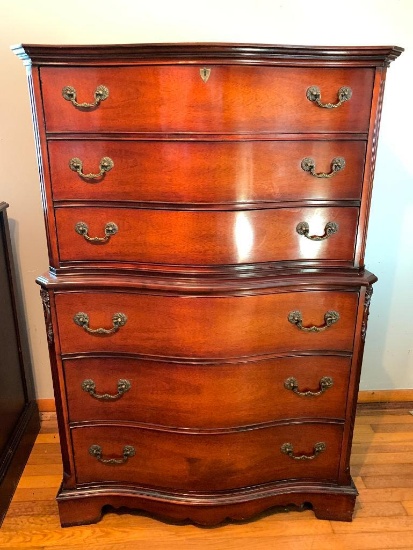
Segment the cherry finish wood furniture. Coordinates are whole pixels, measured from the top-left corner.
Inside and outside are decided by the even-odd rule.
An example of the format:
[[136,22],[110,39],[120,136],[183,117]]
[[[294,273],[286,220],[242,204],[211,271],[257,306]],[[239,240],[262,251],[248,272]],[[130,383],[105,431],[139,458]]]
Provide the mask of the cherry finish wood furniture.
[[358,386],[374,275],[364,270],[364,253],[386,68],[403,50],[396,47],[298,47],[237,44],[145,44],[110,46],[15,46],[14,51],[27,65],[50,259],[50,273],[39,277],[50,351],[65,475],[57,497],[62,526],[98,521],[104,506],[137,508],[165,517],[212,525],[227,519],[246,519],[270,507],[311,504],[318,518],[351,521],[357,491],[348,471]]
[[7,212],[8,203],[0,202],[0,300],[2,311],[2,319],[0,329],[0,415],[1,419],[0,438],[0,525],[2,523],[40,428],[39,413],[35,395],[23,308],[19,298],[18,282],[14,265]]

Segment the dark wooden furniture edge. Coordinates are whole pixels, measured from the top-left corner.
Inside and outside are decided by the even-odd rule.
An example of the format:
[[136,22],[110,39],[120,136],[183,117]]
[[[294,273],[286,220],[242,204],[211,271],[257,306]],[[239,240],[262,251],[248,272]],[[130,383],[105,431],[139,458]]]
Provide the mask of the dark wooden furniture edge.
[[175,63],[185,60],[194,62],[208,60],[215,62],[232,61],[257,63],[256,56],[260,55],[260,63],[289,64],[296,62],[306,62],[312,65],[318,62],[333,62],[337,63],[348,62],[360,63],[364,66],[387,66],[403,52],[403,48],[395,46],[351,47],[336,46],[332,47],[314,46],[295,46],[260,44],[234,43],[181,43],[159,43],[108,45],[60,45],[20,44],[11,46],[12,51],[27,65],[82,65],[93,64],[104,58],[106,66],[111,59],[116,65],[133,63],[134,60],[141,62],[148,58],[152,64],[158,61]]
[[94,289],[119,289],[130,292],[134,290],[141,291],[146,288],[154,292],[158,291],[182,294],[217,294],[246,293],[250,294],[264,292],[270,289],[294,288],[296,290],[304,290],[320,288],[345,288],[369,286],[377,282],[377,277],[369,271],[345,273],[332,273],[320,271],[312,273],[293,273],[289,274],[257,277],[234,278],[228,277],[199,277],[195,278],[160,275],[159,276],[131,275],[127,274],[108,277],[104,275],[63,275],[55,276],[47,272],[35,280],[41,287],[50,290],[78,291],[83,288]]
[[37,401],[31,401],[27,405],[24,411],[20,417],[19,422],[14,431],[13,436],[10,441],[0,469],[0,526],[4,519],[20,478],[28,459],[35,441],[40,429],[40,419]]
[[35,397],[33,378],[31,370],[26,328],[22,308],[17,290],[17,286],[6,210],[9,205],[5,202],[0,202],[0,223],[3,228],[3,234],[6,248],[9,252],[7,259],[8,275],[13,297],[12,303],[14,311],[14,321],[17,328],[17,334],[21,369],[24,375],[23,379],[26,403],[13,432],[1,457],[0,476],[0,526],[3,520],[38,433],[40,429],[40,419],[38,407]]

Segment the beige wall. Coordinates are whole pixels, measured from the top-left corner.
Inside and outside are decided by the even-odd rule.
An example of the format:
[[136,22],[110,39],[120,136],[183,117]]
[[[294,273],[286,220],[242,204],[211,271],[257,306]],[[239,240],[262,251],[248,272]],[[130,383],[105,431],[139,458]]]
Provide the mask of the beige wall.
[[412,110],[413,36],[413,3],[409,0],[348,0],[344,2],[296,0],[209,0],[205,2],[188,1],[90,0],[21,0],[17,2],[0,0],[0,199],[10,203],[9,213],[18,268],[22,284],[38,398],[53,397],[41,304],[34,278],[47,269],[46,245],[24,67],[8,48],[15,43],[103,43],[203,41],[248,42],[288,44],[331,44],[354,45],[396,44],[408,49],[390,68],[384,107],[367,253],[367,266],[380,277],[373,297],[361,389],[413,388],[413,321],[412,246],[413,193]]

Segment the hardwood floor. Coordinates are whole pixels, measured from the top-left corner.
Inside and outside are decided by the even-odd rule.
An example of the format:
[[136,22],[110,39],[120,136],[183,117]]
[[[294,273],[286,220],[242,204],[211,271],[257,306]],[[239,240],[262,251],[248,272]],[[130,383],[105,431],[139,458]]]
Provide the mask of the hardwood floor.
[[352,473],[360,493],[353,523],[346,523],[315,520],[312,510],[265,514],[255,521],[239,524],[230,524],[210,529],[161,522],[138,513],[106,513],[99,524],[61,529],[54,498],[61,480],[61,466],[56,421],[45,420],[0,532],[0,548],[15,549],[19,548],[65,550],[85,550],[88,546],[100,550],[126,550],[131,549],[154,550],[223,550],[264,550],[277,548],[306,550],[405,549],[413,549],[413,417],[407,410],[360,411],[357,417],[352,458]]

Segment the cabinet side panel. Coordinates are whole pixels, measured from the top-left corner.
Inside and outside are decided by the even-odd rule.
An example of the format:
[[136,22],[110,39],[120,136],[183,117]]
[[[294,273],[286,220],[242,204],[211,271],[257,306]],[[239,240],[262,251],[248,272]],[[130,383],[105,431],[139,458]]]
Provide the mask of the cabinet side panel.
[[385,83],[386,72],[386,68],[377,68],[375,76],[374,83],[367,148],[360,213],[355,253],[355,267],[364,268],[364,259],[371,199],[373,184],[379,132]]
[[47,143],[45,129],[45,125],[39,68],[33,68],[27,73],[31,107],[37,160],[44,216],[49,258],[49,266],[57,265],[58,251],[57,252],[56,234],[54,213],[50,179],[49,162],[47,148]]

